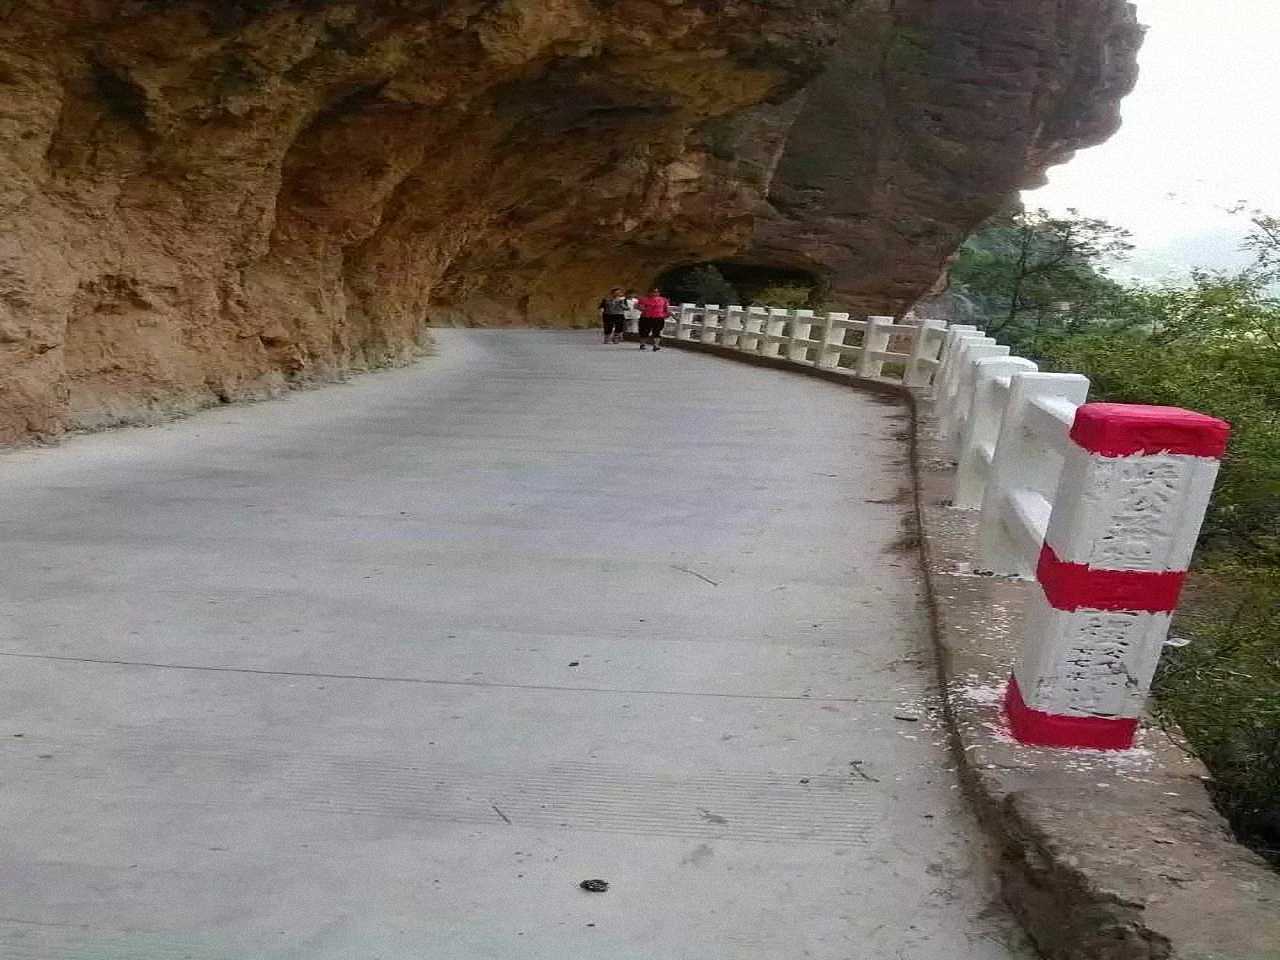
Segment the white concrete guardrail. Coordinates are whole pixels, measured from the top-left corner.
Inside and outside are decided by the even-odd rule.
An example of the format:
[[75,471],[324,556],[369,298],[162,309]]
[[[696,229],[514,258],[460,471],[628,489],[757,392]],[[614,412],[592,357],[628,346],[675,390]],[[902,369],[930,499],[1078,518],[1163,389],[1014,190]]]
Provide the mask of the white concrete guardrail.
[[[825,369],[846,369],[855,376],[895,380],[914,387],[931,382],[940,363],[939,357],[947,327],[946,322],[936,320],[895,322],[891,316],[872,316],[860,321],[840,312],[817,315],[811,310],[778,308],[683,304],[664,329],[664,336],[679,341],[712,344]],[[846,342],[850,334],[861,335],[857,343]]]
[[1086,402],[1090,381],[1080,374],[1046,373],[972,326],[874,316],[857,321],[845,313],[814,314],[813,310],[683,304],[663,332],[671,340],[707,344],[882,381],[896,382],[932,399],[938,429],[957,459],[954,507],[981,511],[974,568],[993,574],[1035,579],[1040,583],[1027,613],[1022,655],[1006,687],[1005,709],[1013,734],[1026,744],[1123,750],[1132,744],[1228,438],[1229,424],[1206,415],[1171,407]]

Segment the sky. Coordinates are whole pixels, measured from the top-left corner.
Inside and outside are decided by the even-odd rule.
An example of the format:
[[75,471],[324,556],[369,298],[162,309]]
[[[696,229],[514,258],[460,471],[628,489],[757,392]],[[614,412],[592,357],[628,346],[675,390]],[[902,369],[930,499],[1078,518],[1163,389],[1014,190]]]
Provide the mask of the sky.
[[1237,246],[1249,226],[1246,217],[1229,215],[1225,209],[1241,201],[1280,215],[1280,63],[1275,42],[1280,35],[1280,3],[1275,0],[1138,0],[1138,17],[1148,28],[1139,59],[1140,73],[1136,88],[1122,103],[1123,126],[1107,143],[1079,152],[1071,162],[1050,170],[1048,186],[1023,193],[1025,205],[1060,212],[1069,206],[1131,230],[1136,247],[1127,265],[1112,272],[1151,280],[1178,274],[1193,264],[1229,268],[1249,261]]

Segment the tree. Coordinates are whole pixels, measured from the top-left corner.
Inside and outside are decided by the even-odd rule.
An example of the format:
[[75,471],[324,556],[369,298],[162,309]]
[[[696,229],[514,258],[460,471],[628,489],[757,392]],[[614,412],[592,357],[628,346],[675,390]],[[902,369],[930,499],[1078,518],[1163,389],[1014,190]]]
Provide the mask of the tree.
[[1249,209],[1246,203],[1241,202],[1228,209],[1229,214],[1248,214],[1252,227],[1242,244],[1243,248],[1253,253],[1256,259],[1249,272],[1266,284],[1280,283],[1280,218],[1259,209]]
[[1244,241],[1244,246],[1255,253],[1256,259],[1255,267],[1261,272],[1266,274],[1272,279],[1276,279],[1280,274],[1280,218],[1256,211],[1252,217],[1253,228]]
[[959,293],[974,302],[979,314],[987,319],[987,332],[1016,342],[1037,335],[1046,326],[1079,323],[1105,314],[1122,300],[1123,288],[1106,276],[1108,261],[1122,258],[1132,248],[1127,231],[1100,219],[1084,217],[1072,208],[1065,216],[1053,216],[1043,209],[1021,210],[994,218],[964,244],[950,276]]

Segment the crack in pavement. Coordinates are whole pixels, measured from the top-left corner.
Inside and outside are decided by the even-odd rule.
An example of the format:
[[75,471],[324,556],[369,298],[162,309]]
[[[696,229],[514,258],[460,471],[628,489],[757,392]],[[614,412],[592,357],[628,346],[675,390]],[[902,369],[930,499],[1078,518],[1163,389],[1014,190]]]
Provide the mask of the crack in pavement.
[[107,665],[159,669],[303,678],[347,680],[539,691],[717,698],[721,699],[829,703],[899,703],[901,698],[827,697],[803,695],[738,693],[597,687],[510,683],[501,682],[302,671],[273,670],[257,668],[167,663],[106,658],[79,657],[0,651],[0,657],[58,662]]

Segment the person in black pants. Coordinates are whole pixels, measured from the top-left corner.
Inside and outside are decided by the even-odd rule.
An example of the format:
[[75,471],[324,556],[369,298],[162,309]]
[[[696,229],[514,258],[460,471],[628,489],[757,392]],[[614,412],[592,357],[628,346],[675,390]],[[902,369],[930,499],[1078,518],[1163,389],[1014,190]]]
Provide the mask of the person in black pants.
[[670,303],[657,288],[649,290],[648,295],[637,302],[642,316],[639,322],[640,344],[641,351],[646,345],[646,339],[655,352],[659,350],[662,331],[670,311]]
[[625,329],[625,315],[628,307],[623,288],[613,288],[607,297],[601,300],[599,307],[603,330],[603,343],[618,343],[622,342]]

